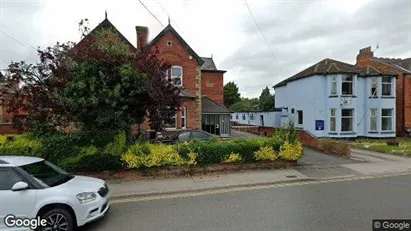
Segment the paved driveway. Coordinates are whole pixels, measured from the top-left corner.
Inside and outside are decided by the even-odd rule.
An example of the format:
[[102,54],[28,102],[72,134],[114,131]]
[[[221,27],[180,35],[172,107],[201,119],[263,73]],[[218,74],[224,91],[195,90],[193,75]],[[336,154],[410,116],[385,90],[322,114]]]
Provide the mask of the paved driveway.
[[258,135],[256,135],[251,133],[240,131],[233,129],[232,130],[232,139],[240,139],[242,138],[247,139],[256,138],[260,136]]

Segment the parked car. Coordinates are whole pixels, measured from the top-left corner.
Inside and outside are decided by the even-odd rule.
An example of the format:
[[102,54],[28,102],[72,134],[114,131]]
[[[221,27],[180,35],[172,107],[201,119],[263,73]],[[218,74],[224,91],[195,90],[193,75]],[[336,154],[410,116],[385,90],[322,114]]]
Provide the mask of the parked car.
[[[59,230],[70,231],[75,230],[75,227],[81,226],[104,216],[110,207],[109,200],[109,190],[106,184],[103,180],[84,176],[72,175],[55,165],[41,158],[25,156],[0,156],[0,230],[21,230],[16,227],[7,227],[5,219],[8,215],[14,215],[19,218],[39,218],[47,220],[47,226],[39,228],[38,230]],[[19,227],[23,230],[27,230],[27,227]]]
[[184,130],[177,132],[170,136],[161,139],[157,139],[156,142],[164,143],[173,144],[180,142],[190,141],[195,140],[206,141],[211,139],[216,136],[214,135],[201,130]]

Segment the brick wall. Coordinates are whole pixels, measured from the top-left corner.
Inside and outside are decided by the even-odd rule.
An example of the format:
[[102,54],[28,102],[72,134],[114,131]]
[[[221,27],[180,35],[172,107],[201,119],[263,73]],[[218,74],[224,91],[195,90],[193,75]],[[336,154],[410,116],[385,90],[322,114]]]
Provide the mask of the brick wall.
[[224,99],[223,90],[224,86],[223,81],[223,76],[224,74],[220,72],[214,72],[202,71],[202,91],[203,95],[207,95],[210,99],[220,104],[224,105]]
[[396,130],[397,136],[402,136],[406,135],[405,128],[407,127],[411,127],[411,76],[405,77],[403,73],[387,65],[372,60],[373,54],[370,47],[366,47],[368,48],[361,49],[359,54],[357,58],[356,66],[363,67],[368,65],[372,66],[381,71],[388,71],[396,73],[398,77],[396,81]]
[[[199,69],[199,66],[195,58],[190,55],[190,54],[179,42],[171,33],[167,33],[159,40],[155,46],[159,49],[158,57],[167,61],[172,65],[181,66],[183,69],[183,90],[188,93],[196,97],[196,99],[191,102],[187,101],[183,103],[187,106],[187,128],[201,128],[201,73]],[[180,118],[181,114],[179,111],[177,120],[181,128],[181,120]],[[148,123],[146,121],[143,126],[147,127]],[[167,45],[170,40],[171,42],[171,46]],[[154,47],[151,49],[155,49]]]
[[0,134],[4,135],[5,134],[17,134],[18,132],[13,128],[12,124],[0,124]]

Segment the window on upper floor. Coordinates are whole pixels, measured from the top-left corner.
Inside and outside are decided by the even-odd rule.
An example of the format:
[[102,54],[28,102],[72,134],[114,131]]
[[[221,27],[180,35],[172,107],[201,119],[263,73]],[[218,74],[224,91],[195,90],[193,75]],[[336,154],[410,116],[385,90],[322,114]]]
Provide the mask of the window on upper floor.
[[353,95],[353,76],[351,75],[347,76],[343,76],[342,79],[342,95]]
[[250,120],[254,120],[254,114],[250,114]]
[[331,108],[330,111],[330,124],[329,131],[332,132],[336,132],[336,110],[335,108]]
[[377,131],[377,110],[376,108],[372,108],[371,110],[370,108],[370,129],[368,130],[373,131]]
[[331,88],[330,92],[332,92],[329,94],[333,95],[337,95],[337,77],[335,76],[331,76]]
[[393,125],[393,109],[382,109],[381,114],[381,130],[384,131],[392,131]]
[[353,119],[354,114],[354,110],[352,109],[341,109],[341,131],[344,132],[351,132],[353,131],[353,127],[354,117]]
[[180,66],[172,66],[171,71],[171,79],[172,83],[176,86],[182,86],[183,84],[183,68]]
[[378,90],[378,84],[377,77],[372,77],[371,80],[371,95],[373,96],[377,96]]
[[385,96],[391,96],[392,94],[392,77],[382,77],[382,95]]

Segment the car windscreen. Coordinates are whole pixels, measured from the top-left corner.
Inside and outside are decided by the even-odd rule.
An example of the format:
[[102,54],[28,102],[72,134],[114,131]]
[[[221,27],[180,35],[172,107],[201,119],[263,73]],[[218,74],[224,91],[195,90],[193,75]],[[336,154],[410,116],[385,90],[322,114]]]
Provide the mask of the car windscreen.
[[59,185],[71,179],[72,177],[69,173],[53,164],[47,161],[42,161],[34,163],[33,163],[26,165],[20,167],[35,179],[35,180],[44,186],[52,187],[55,186]]

